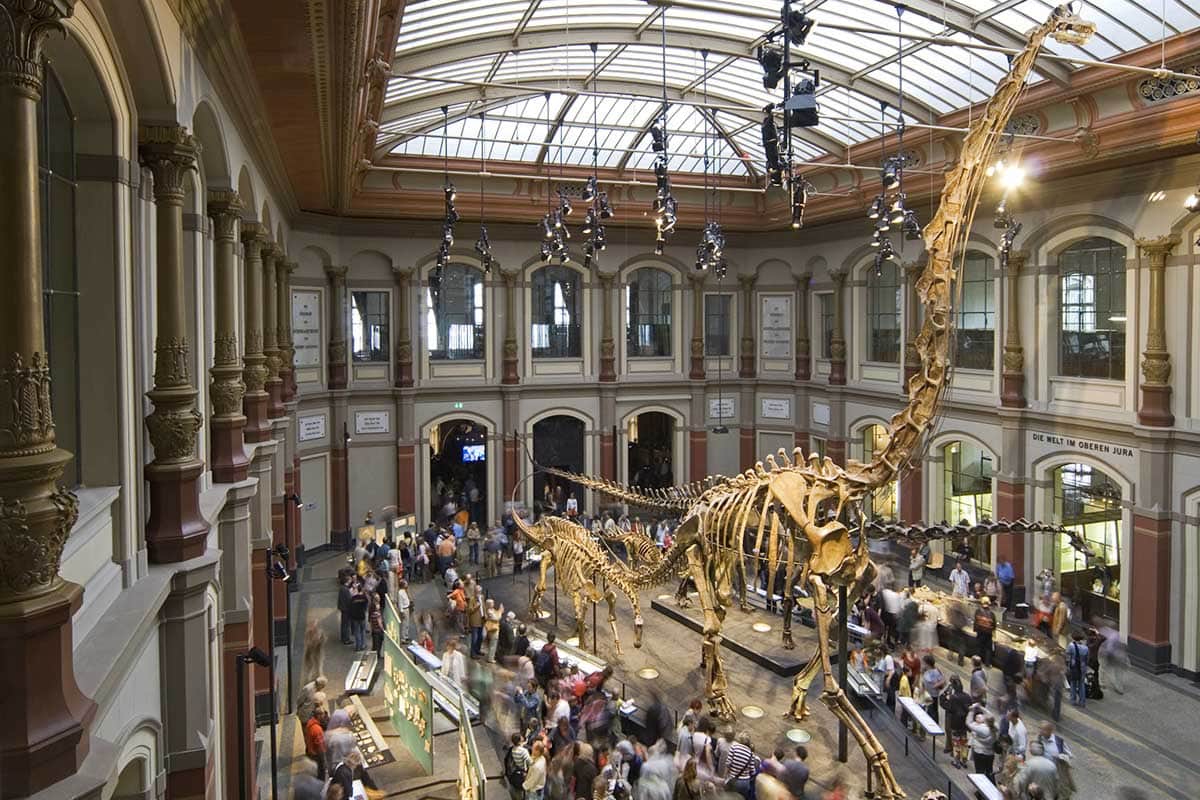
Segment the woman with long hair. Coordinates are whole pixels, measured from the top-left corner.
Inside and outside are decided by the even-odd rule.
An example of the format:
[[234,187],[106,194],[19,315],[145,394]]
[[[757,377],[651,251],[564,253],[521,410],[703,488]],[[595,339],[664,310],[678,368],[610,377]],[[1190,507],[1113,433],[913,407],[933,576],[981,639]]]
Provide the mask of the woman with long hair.
[[701,793],[701,789],[695,757],[689,757],[681,773],[675,782],[672,800],[699,800]]
[[525,793],[525,800],[542,800],[547,776],[547,767],[544,742],[540,739],[536,739],[533,744],[531,754],[531,761],[522,787]]

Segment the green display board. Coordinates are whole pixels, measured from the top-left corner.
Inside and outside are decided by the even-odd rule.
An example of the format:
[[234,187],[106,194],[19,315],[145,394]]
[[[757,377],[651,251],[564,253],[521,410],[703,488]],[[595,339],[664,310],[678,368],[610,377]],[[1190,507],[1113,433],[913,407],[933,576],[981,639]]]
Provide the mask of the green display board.
[[394,642],[402,642],[401,627],[399,614],[389,594],[386,598],[383,615],[383,619],[385,632]]
[[433,774],[433,691],[423,671],[411,659],[396,639],[385,633],[382,650],[384,677],[384,698],[394,727],[402,743],[422,766],[427,774]]
[[459,761],[458,794],[459,800],[485,800],[485,792],[486,776],[479,753],[463,694],[460,689],[458,698],[459,726]]

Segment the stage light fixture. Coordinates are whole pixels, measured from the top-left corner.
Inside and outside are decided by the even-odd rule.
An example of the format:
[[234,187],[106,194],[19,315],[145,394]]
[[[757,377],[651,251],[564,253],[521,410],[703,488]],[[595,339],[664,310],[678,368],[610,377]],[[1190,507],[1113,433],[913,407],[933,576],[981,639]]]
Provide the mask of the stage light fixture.
[[650,130],[652,141],[652,151],[660,153],[665,152],[668,144],[667,135],[664,129],[657,123],[651,125]]
[[599,215],[601,220],[613,218],[614,211],[609,202],[608,197],[606,192],[599,192],[597,196],[599,207]]
[[540,225],[544,238],[548,240],[554,238],[554,229],[549,213],[543,216]]
[[593,232],[597,223],[595,209],[589,207],[585,215],[585,219],[581,227],[581,233],[586,236],[590,236]]
[[906,195],[903,193],[898,193],[894,198],[890,209],[889,222],[892,225],[902,225],[905,215],[905,203]]
[[763,71],[763,87],[768,90],[775,90],[780,80],[785,74],[784,63],[784,54],[781,48],[770,45],[760,45],[756,51],[756,59]]
[[770,185],[775,186],[782,186],[783,165],[780,160],[780,154],[778,132],[771,106],[767,106],[764,110],[765,114],[761,126],[761,132],[768,176]]
[[816,87],[814,80],[805,78],[798,81],[794,87],[792,95],[784,101],[784,107],[785,118],[789,128],[804,127],[813,127],[819,125],[819,113],[815,95]]
[[915,211],[911,209],[905,209],[902,225],[902,229],[906,240],[913,241],[922,240],[923,232]]
[[446,204],[451,205],[456,201],[456,187],[451,183],[444,186],[444,196]]
[[884,195],[881,194],[876,196],[871,205],[868,212],[868,219],[873,220],[877,220],[883,215]]
[[581,199],[585,202],[591,202],[595,197],[597,193],[597,180],[596,176],[589,176],[581,192]]
[[890,229],[890,223],[887,217],[885,216],[879,219],[876,223],[875,228],[881,235],[888,232]]
[[571,215],[573,211],[573,207],[568,198],[562,189],[558,189],[557,192],[559,200],[559,210],[561,217],[567,217]]
[[901,174],[903,163],[903,159],[899,157],[890,157],[885,162],[882,168],[881,175],[881,182],[885,190],[890,190],[899,185],[901,178]]
[[1200,188],[1199,188],[1187,196],[1184,201],[1184,208],[1188,211],[1194,213],[1200,212]]
[[1001,182],[1006,191],[1015,189],[1021,186],[1024,181],[1026,173],[1018,164],[1006,165],[1004,169],[1000,174]]
[[800,229],[803,225],[803,215],[807,204],[809,184],[802,176],[794,179],[792,188],[791,209],[792,216],[791,225],[793,229]]
[[798,46],[804,46],[807,37],[811,32],[816,23],[815,19],[805,14],[802,10],[796,9],[789,10],[786,4],[781,10],[781,21],[788,41]]

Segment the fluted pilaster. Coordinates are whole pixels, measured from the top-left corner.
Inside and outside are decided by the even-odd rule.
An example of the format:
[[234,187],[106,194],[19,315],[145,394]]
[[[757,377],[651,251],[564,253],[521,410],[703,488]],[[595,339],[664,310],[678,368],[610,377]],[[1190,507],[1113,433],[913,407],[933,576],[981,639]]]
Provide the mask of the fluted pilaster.
[[286,413],[282,403],[281,355],[279,349],[278,328],[278,284],[276,264],[282,260],[283,252],[279,244],[270,242],[262,247],[262,262],[263,350],[267,372],[265,387],[268,394],[268,418],[273,419],[283,417]]
[[1024,358],[1020,335],[1020,274],[1028,257],[1026,252],[1010,252],[1007,258],[1007,311],[1005,341],[1002,352],[1001,397],[1001,405],[1010,408],[1024,408],[1027,404],[1024,394]]
[[798,328],[796,342],[796,367],[794,377],[796,381],[807,381],[811,379],[811,349],[809,315],[811,274],[805,273],[797,277]]
[[83,599],[81,586],[62,580],[60,569],[63,547],[78,516],[76,495],[58,485],[72,456],[55,445],[49,360],[45,351],[41,212],[38,181],[37,108],[44,81],[42,43],[73,12],[74,0],[0,0],[0,284],[5,288],[0,294],[0,687],[0,719],[0,798],[27,797],[76,772],[88,751],[87,731],[96,706],[79,691],[74,675],[71,619]]
[[501,383],[508,385],[514,385],[519,383],[518,352],[515,305],[515,299],[519,274],[517,271],[501,270],[501,275],[504,283],[505,299],[505,337],[503,345],[502,378]]
[[199,146],[185,128],[171,125],[142,125],[139,131],[141,162],[152,171],[156,222],[155,274],[156,278],[156,327],[154,388],[147,394],[155,407],[146,422],[155,458],[145,469],[150,488],[150,515],[145,529],[150,560],[157,563],[172,563],[196,557],[205,551],[208,525],[199,512],[199,478],[204,466],[197,453],[197,434],[204,420],[196,405],[197,391],[190,374],[190,343],[187,338],[182,215],[186,174],[195,169]]
[[756,374],[756,339],[754,333],[754,289],[757,279],[757,275],[739,275],[738,279],[741,289],[742,312],[741,316],[742,330],[740,353],[740,366],[739,375],[743,378],[754,378]]
[[615,350],[612,309],[613,297],[613,291],[617,276],[613,273],[596,272],[600,282],[601,290],[602,323],[600,347],[600,361],[599,382],[616,382],[615,357]]
[[1158,427],[1170,427],[1174,425],[1174,417],[1171,411],[1171,388],[1169,383],[1171,372],[1170,356],[1166,344],[1165,266],[1167,260],[1173,250],[1180,242],[1180,236],[1173,234],[1152,239],[1139,239],[1136,244],[1149,260],[1149,310],[1146,348],[1141,364],[1142,381],[1141,390],[1141,406],[1138,413],[1139,422],[1144,425]]
[[834,385],[846,385],[846,363],[847,349],[844,331],[843,314],[843,307],[846,273],[839,271],[834,271],[829,274],[834,283],[833,304],[833,326],[830,349],[830,371],[829,384]]
[[706,374],[705,363],[704,332],[704,288],[705,272],[688,274],[693,300],[693,321],[690,345],[690,365],[689,378],[695,380],[703,380]]
[[247,419],[245,437],[247,442],[263,442],[271,437],[271,429],[267,419],[268,394],[265,389],[267,377],[266,357],[263,352],[262,251],[266,238],[265,229],[260,223],[244,222],[241,227],[241,239],[245,252],[245,281],[243,302],[244,312],[244,337],[243,378],[246,389],[243,401],[244,412]]
[[347,280],[348,266],[331,266],[324,269],[329,280],[331,300],[330,304],[329,337],[327,352],[328,368],[328,389],[344,389],[348,386],[347,348],[346,327],[348,316]]
[[395,386],[399,388],[413,387],[413,351],[410,330],[411,281],[413,276],[413,269],[394,269],[393,273],[397,292],[397,368]]
[[207,211],[213,222],[214,250],[214,356],[209,393],[212,405],[212,416],[210,420],[211,468],[215,481],[233,483],[247,479],[249,463],[243,444],[246,418],[241,407],[246,388],[240,359],[237,325],[237,252],[242,204],[236,191],[209,191]]
[[288,403],[296,398],[296,387],[294,362],[295,350],[292,335],[292,305],[291,276],[298,268],[298,262],[284,260],[278,260],[276,264],[277,290],[277,334],[280,363],[281,390],[283,402]]

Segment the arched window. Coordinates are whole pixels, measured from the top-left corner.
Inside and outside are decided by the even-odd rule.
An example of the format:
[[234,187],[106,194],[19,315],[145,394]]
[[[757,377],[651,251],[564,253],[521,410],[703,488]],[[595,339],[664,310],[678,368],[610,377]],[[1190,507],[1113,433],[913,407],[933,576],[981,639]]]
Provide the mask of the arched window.
[[[985,518],[992,518],[993,501],[992,488],[992,478],[994,474],[994,460],[987,451],[970,441],[965,440],[951,442],[942,448],[944,493],[943,518],[953,525],[963,521],[973,525]],[[991,550],[989,537],[979,536],[969,542],[974,559],[989,564]]]
[[955,366],[969,369],[990,370],[994,368],[995,307],[994,294],[993,258],[978,251],[968,251],[964,260],[961,276],[962,286],[961,301],[956,318],[956,341]]
[[626,286],[627,357],[670,357],[672,353],[672,282],[670,274],[661,269],[646,267],[632,272]]
[[81,483],[82,444],[79,407],[79,295],[75,227],[77,181],[76,166],[75,118],[64,90],[53,70],[47,65],[44,91],[38,106],[38,154],[41,212],[42,267],[45,347],[51,369],[52,401],[56,440],[61,447],[74,453],[76,457],[67,465],[63,480],[69,487]]
[[[893,481],[885,487],[877,489],[871,496],[867,509],[869,517],[890,520],[897,518],[897,482]],[[876,453],[886,448],[889,441],[887,427],[877,424],[866,426],[862,431],[863,449],[863,463],[869,463]]]
[[1056,536],[1054,569],[1060,574],[1062,592],[1084,604],[1084,620],[1096,614],[1118,619],[1121,575],[1120,554],[1122,528],[1121,487],[1102,471],[1086,464],[1067,464],[1053,470],[1054,504],[1054,521],[1078,532],[1089,545],[1095,557],[1090,563],[1083,554],[1072,548],[1066,536]]
[[866,359],[872,362],[899,363],[900,349],[900,285],[898,268],[890,262],[884,262],[878,271],[872,270],[868,271],[867,292],[867,316],[868,334]]
[[580,273],[568,267],[553,265],[539,268],[533,274],[532,285],[531,334],[532,358],[580,358],[582,353],[581,339],[582,325],[582,281]]
[[1060,295],[1060,316],[1061,320],[1059,374],[1072,377],[1124,380],[1126,323],[1125,280],[1126,249],[1119,244],[1105,238],[1088,238],[1073,245],[1059,255]]
[[430,360],[480,360],[484,358],[485,349],[484,285],[482,272],[476,268],[461,264],[451,264],[445,268],[438,302],[435,306],[431,290],[426,290],[426,335]]

